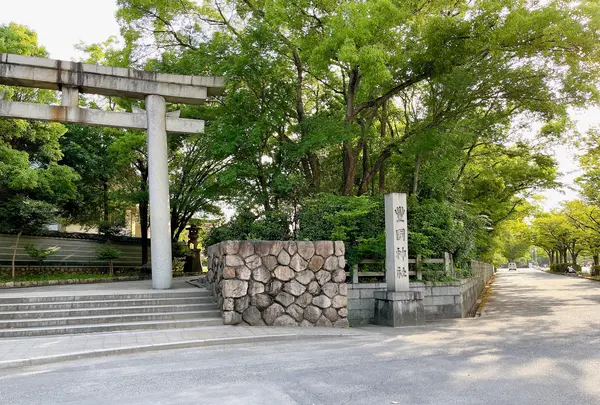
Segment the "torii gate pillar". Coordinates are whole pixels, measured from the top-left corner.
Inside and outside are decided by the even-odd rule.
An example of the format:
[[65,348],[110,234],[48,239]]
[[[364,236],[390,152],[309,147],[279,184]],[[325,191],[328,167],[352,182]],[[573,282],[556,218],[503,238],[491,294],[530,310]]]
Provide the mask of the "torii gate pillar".
[[145,99],[146,103],[147,125],[148,161],[149,194],[150,212],[150,222],[152,230],[151,244],[152,260],[152,285],[154,289],[169,289],[172,284],[172,253],[170,225],[170,212],[168,166],[166,120],[166,103],[164,97],[157,95],[148,95]]

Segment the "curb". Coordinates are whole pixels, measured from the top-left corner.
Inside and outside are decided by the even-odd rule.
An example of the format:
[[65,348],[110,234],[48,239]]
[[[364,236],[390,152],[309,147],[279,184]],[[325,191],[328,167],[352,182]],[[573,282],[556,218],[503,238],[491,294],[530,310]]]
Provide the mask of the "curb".
[[[90,278],[68,279],[41,280],[29,281],[18,281],[0,282],[0,289],[6,289],[23,288],[53,286],[60,285],[85,284],[112,283],[126,281],[134,281],[149,280],[150,278],[144,275],[136,275],[134,276],[118,276],[102,278]],[[174,275],[174,278],[185,277],[192,277],[202,275],[198,273],[185,273],[182,275]]]
[[558,276],[562,276],[566,277],[582,279],[596,282],[600,282],[600,280],[590,277],[577,274],[578,275],[571,275],[569,274],[552,272],[544,271],[544,273]]
[[146,279],[142,276],[116,276],[118,277],[106,278],[94,278],[72,279],[41,280],[31,281],[15,281],[0,283],[0,289],[7,289],[50,286],[61,285],[83,284],[108,283],[126,281],[137,281]]
[[328,334],[320,335],[311,335],[282,334],[278,335],[273,335],[221,338],[194,340],[182,342],[166,343],[111,349],[101,349],[85,352],[78,352],[61,355],[39,357],[27,359],[6,361],[0,361],[0,370],[22,367],[48,364],[66,361],[93,358],[114,355],[140,353],[155,351],[199,347],[206,347],[222,345],[256,343],[280,341],[289,341],[319,339],[356,337],[361,335],[343,335],[345,334],[333,335]]
[[468,313],[466,318],[477,318],[482,316],[482,312],[484,307],[491,292],[493,284],[496,279],[497,273],[494,273],[492,277],[484,287],[476,301],[473,307]]

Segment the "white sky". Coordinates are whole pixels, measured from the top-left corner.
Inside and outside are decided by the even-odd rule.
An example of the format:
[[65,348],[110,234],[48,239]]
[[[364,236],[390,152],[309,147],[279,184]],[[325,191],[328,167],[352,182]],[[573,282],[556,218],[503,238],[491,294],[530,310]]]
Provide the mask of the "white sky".
[[81,41],[87,43],[95,43],[105,41],[110,35],[119,35],[119,29],[114,15],[116,11],[116,0],[0,0],[0,24],[13,22],[27,26],[38,33],[38,42],[48,50],[51,58],[66,60],[76,59],[77,53],[73,46]]
[[[39,43],[47,48],[52,58],[66,60],[77,60],[80,56],[73,46],[79,42],[90,43],[102,42],[112,35],[119,35],[119,28],[115,20],[116,0],[0,0],[0,24],[14,22],[25,25],[37,32]],[[563,176],[558,180],[568,186],[558,190],[550,190],[543,193],[546,198],[545,208],[550,209],[556,207],[563,201],[577,198],[577,192],[568,188],[578,175],[578,164],[574,156],[575,151],[566,146],[555,147],[555,154],[559,162],[559,169]],[[579,132],[584,132],[591,126],[600,125],[600,109],[592,109],[585,111],[573,113]]]

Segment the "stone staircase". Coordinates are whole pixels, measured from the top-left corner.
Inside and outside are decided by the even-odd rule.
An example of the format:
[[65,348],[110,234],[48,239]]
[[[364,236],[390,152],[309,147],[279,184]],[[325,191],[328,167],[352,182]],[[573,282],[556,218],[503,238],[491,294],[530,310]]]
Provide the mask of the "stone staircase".
[[72,295],[0,297],[0,338],[22,337],[138,330],[149,330],[180,328],[191,328],[205,326],[214,326],[223,324],[220,312],[217,308],[213,298],[207,290],[198,289],[197,291],[173,291],[142,293],[115,293],[80,295]]

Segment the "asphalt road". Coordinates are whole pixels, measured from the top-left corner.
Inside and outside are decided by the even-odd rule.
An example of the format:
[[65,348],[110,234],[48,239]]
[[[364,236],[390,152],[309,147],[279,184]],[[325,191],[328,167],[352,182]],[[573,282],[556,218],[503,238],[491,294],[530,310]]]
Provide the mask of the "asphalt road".
[[600,404],[600,350],[600,283],[530,270],[521,270],[515,273],[500,272],[481,318],[433,323],[421,328],[369,328],[371,335],[361,338],[245,345],[179,350],[111,357],[0,371],[0,403],[9,405],[56,404],[163,404],[320,404],[396,404],[413,405],[436,404],[516,404],[533,405]]

